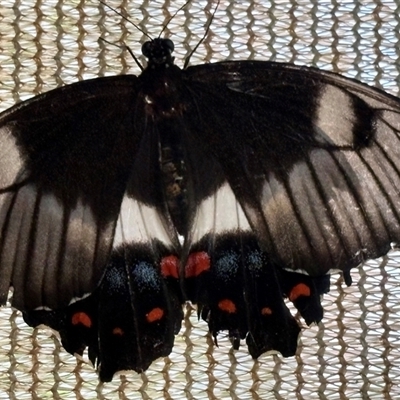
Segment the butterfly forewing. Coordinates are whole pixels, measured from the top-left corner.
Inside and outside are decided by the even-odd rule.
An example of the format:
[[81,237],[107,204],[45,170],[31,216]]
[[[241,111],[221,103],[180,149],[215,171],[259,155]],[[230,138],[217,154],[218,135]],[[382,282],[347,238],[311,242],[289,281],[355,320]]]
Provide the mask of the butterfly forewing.
[[[136,96],[135,77],[117,77],[84,82],[62,88],[32,99],[3,113],[0,119],[1,144],[13,142],[12,150],[19,169],[14,170],[2,187],[0,194],[1,209],[0,214],[1,231],[0,252],[0,266],[3,303],[11,282],[14,288],[13,304],[20,309],[34,308],[44,306],[53,308],[68,304],[72,299],[91,292],[96,286],[104,271],[104,266],[111,248],[112,240],[120,205],[132,165],[132,157],[141,140],[136,136],[127,133],[133,130],[133,109]],[[118,102],[119,107],[109,106]]]
[[[194,67],[188,70],[188,79],[197,92],[196,99],[206,95],[215,83],[216,91],[206,101],[195,101],[199,117],[192,131],[202,136],[210,154],[217,159],[251,226],[264,247],[282,267],[305,271],[313,275],[320,275],[332,269],[348,269],[369,258],[385,254],[389,249],[391,242],[398,242],[400,234],[399,215],[400,204],[398,167],[400,160],[399,143],[400,105],[397,99],[377,90],[333,74],[323,73],[318,70],[273,63],[253,62],[229,62],[214,65]],[[204,93],[200,87],[204,80]]]

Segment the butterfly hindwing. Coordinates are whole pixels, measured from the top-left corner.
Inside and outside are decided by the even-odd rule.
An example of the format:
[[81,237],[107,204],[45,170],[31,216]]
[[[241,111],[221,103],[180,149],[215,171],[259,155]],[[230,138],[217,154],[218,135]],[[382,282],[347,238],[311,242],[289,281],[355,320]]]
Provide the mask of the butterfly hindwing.
[[[111,259],[111,265],[107,268],[106,278],[102,282],[100,289],[99,313],[103,313],[99,319],[99,339],[100,349],[99,353],[100,373],[100,378],[105,381],[110,381],[116,371],[132,369],[138,372],[142,372],[148,368],[153,361],[160,357],[164,357],[170,354],[174,341],[174,335],[179,332],[183,315],[181,304],[182,300],[177,294],[174,286],[178,284],[178,258],[169,252],[155,260],[148,256],[154,252],[154,244],[152,249],[145,247],[129,247],[120,249]],[[166,268],[166,264],[170,264],[172,268]],[[167,277],[166,273],[173,273]]]
[[193,302],[197,303],[201,317],[208,322],[210,331],[217,342],[217,335],[222,331],[227,331],[234,347],[238,348],[240,339],[246,339],[251,355],[255,358],[264,352],[273,350],[278,351],[285,356],[290,356],[295,353],[297,346],[297,339],[300,329],[284,303],[279,278],[274,267],[270,265],[267,257],[260,249],[253,234],[236,231],[211,238],[206,236],[192,248],[186,266],[186,276],[188,293]]
[[307,323],[319,322],[322,318],[322,309],[319,296],[329,290],[329,276],[315,278],[283,270],[267,252],[262,249],[229,185],[225,183],[212,195],[201,202],[193,219],[193,230],[189,236],[191,240],[185,267],[186,293],[191,301],[197,304],[199,315],[208,322],[210,331],[217,342],[217,334],[227,330],[234,347],[238,348],[241,339],[246,339],[250,353],[255,358],[267,351],[278,351],[285,356],[291,356],[296,352],[298,335],[301,329],[283,301],[286,297],[297,307]]
[[98,344],[98,326],[97,313],[98,297],[97,292],[84,299],[78,301],[63,309],[49,311],[41,310],[27,311],[23,312],[24,321],[31,327],[37,327],[41,325],[47,326],[58,332],[61,338],[62,344],[66,351],[73,355],[76,354],[82,356],[85,349],[89,346],[89,357],[94,365],[99,353]]
[[[98,288],[89,296],[73,303],[66,308],[49,311],[25,311],[24,316],[25,320],[30,326],[47,325],[59,332],[65,349],[72,354],[82,354],[84,349],[88,347],[89,359],[98,367],[100,379],[104,381],[110,381],[115,373],[122,370],[133,370],[140,372],[146,370],[153,361],[170,353],[174,342],[174,335],[179,332],[183,316],[182,305],[183,301],[179,285],[179,258],[169,237],[163,230],[162,218],[155,208],[144,205],[125,194],[114,237],[113,249],[105,268],[105,273]],[[152,238],[156,232],[165,242]]]

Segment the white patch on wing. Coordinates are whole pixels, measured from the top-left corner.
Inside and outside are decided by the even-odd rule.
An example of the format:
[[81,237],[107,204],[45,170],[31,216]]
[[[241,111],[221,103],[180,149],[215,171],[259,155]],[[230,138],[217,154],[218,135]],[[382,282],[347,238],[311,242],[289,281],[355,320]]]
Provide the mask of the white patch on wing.
[[[309,254],[310,250],[310,245],[305,237],[304,232],[297,217],[291,201],[290,196],[282,182],[276,177],[274,173],[269,173],[267,182],[263,186],[260,199],[263,210],[264,218],[267,222],[273,243],[279,254],[285,261],[287,265],[295,265],[298,258],[297,254]],[[298,173],[302,169],[297,163],[293,168],[292,174]]]
[[5,126],[0,129],[0,172],[1,170],[0,179],[0,188],[3,188],[13,184],[17,176],[23,165],[23,161],[21,157],[21,154],[16,142],[16,137],[12,134],[12,130],[9,126]]
[[[389,158],[391,162],[390,172],[386,171],[386,175],[392,179],[393,175],[397,179],[399,175],[398,171],[396,167],[400,164],[400,114],[387,111],[381,113],[381,118],[376,120],[376,136],[374,139],[384,153],[377,157],[379,162],[382,158]],[[364,153],[367,149],[363,149]],[[374,151],[380,150],[378,148]]]
[[[14,289],[13,305],[20,308],[28,307],[35,307],[45,302],[56,304],[60,297],[64,300],[72,297],[89,286],[93,276],[93,263],[99,247],[99,230],[94,216],[90,206],[78,199],[76,206],[67,213],[63,204],[54,195],[47,193],[40,196],[35,185],[26,185],[14,193],[7,193],[0,212],[0,228],[4,235],[1,239],[2,246],[0,250],[0,274],[3,278],[0,282],[0,301],[2,301],[12,281]],[[62,292],[59,293],[61,281]]]
[[37,291],[39,294],[42,289],[43,278],[47,270],[56,272],[59,259],[59,254],[62,236],[63,224],[63,208],[60,202],[52,195],[46,193],[41,199],[36,218],[36,229],[33,240],[34,245],[32,250],[30,264],[30,271],[27,271],[30,281],[30,288],[33,292]]
[[[99,230],[95,217],[89,205],[85,204],[79,198],[76,205],[70,212],[65,235],[65,246],[62,260],[64,265],[60,266],[58,275],[54,277],[63,282],[62,288],[65,288],[67,293],[66,298],[76,297],[76,293],[84,293],[90,285],[92,278],[95,273],[93,269],[99,249],[103,243],[98,241],[103,239],[102,234]],[[51,291],[50,281],[47,286],[47,290]],[[46,278],[51,277],[48,272]]]
[[171,239],[160,213],[155,207],[151,207],[144,204],[131,197],[125,195],[122,202],[115,232],[113,246],[115,248],[122,244],[133,243],[147,243],[153,239],[157,239],[167,245],[171,245]]
[[25,264],[27,249],[29,242],[29,237],[34,213],[35,203],[37,195],[36,188],[31,185],[27,185],[19,190],[11,210],[7,208],[2,210],[2,214],[5,213],[4,217],[8,217],[9,222],[5,233],[5,237],[2,238],[4,244],[1,250],[2,261],[1,265],[12,265],[15,263],[16,265]]
[[[351,90],[351,88],[347,88],[347,90],[364,101],[367,104],[371,107],[378,110],[392,111],[398,114],[399,110],[398,99],[389,100],[386,94],[379,93],[371,87],[367,87],[365,92],[361,92],[358,84],[357,87],[358,90]],[[373,92],[373,94],[370,93]]]
[[[87,293],[79,297],[73,297],[70,301],[68,305],[70,305],[76,303],[78,301],[84,300],[84,299],[88,297],[93,293]],[[41,309],[40,307],[37,309],[39,310]],[[42,308],[42,309],[44,309],[46,308]]]
[[318,101],[318,105],[316,111],[316,117],[314,121],[316,132],[316,139],[323,144],[331,144],[339,146],[351,146],[353,143],[353,128],[356,122],[356,118],[354,113],[354,109],[351,98],[348,93],[341,89],[327,84],[322,88]]
[[238,230],[245,231],[250,231],[251,229],[244,212],[237,200],[229,184],[226,182],[214,193],[202,201],[198,207],[192,230],[192,243],[198,242],[201,238],[210,233],[216,234],[220,234],[225,232]]
[[83,254],[92,254],[89,258],[93,258],[93,253],[96,246],[97,234],[97,226],[95,218],[90,207],[82,202],[79,198],[76,207],[72,209],[69,216],[66,242],[67,242],[73,253],[77,252],[76,256],[81,258]]
[[[19,190],[17,195],[8,193],[1,196],[2,197],[0,213],[0,231],[1,235],[0,262],[0,275],[2,278],[0,281],[0,302],[4,303],[7,298],[10,284],[13,279],[12,275],[20,281],[24,278],[31,226],[34,214],[35,203],[37,195],[36,188],[31,185],[27,185]],[[14,284],[18,284],[17,280]]]
[[293,205],[296,210],[296,215],[301,231],[304,236],[303,240],[308,240],[311,248],[313,246],[313,251],[324,256],[322,258],[329,258],[333,259],[338,250],[337,236],[331,221],[327,212],[327,207],[317,188],[318,182],[314,180],[310,167],[305,162],[299,162],[294,167],[289,176],[289,184]]
[[[308,162],[298,162],[292,168],[285,185],[273,172],[269,174],[261,194],[260,201],[273,245],[286,266],[290,269],[299,268],[306,269],[310,272],[319,265],[319,270],[340,269],[344,263],[351,259],[362,260],[364,252],[368,258],[375,253],[377,257],[383,247],[400,234],[400,207],[399,188],[400,176],[391,172],[389,163],[377,147],[364,148],[362,156],[355,152],[331,152],[320,149],[310,152]],[[390,178],[385,174],[389,171]]]

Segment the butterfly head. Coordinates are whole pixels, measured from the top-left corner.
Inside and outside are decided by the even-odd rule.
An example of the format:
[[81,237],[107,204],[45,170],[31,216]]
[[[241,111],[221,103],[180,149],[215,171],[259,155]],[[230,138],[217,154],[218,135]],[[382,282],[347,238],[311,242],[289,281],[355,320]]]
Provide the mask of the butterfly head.
[[150,41],[145,42],[142,47],[142,54],[148,59],[148,68],[155,68],[162,67],[167,68],[174,64],[174,57],[172,57],[172,53],[174,49],[174,43],[169,39],[165,39],[157,38]]

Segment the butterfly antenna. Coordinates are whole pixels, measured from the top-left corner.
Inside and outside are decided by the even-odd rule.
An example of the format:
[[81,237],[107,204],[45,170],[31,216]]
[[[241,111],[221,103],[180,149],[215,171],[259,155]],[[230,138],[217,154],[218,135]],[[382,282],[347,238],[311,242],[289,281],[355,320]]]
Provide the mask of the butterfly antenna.
[[127,17],[117,10],[104,2],[105,1],[100,0],[100,3],[111,10],[115,13],[120,16],[126,21],[132,25],[150,40],[152,40],[151,36],[142,29],[136,24],[127,18]]
[[144,69],[144,68],[129,46],[122,44],[124,45],[119,45],[115,43],[113,43],[101,37],[100,36],[99,41],[102,41],[110,45],[112,45],[122,50],[127,50],[134,60],[142,72]]
[[171,21],[175,18],[178,13],[182,10],[189,4],[191,0],[188,0],[185,4],[178,9],[169,19],[161,31],[159,35],[159,39],[163,33],[168,26]]
[[211,16],[208,21],[205,31],[204,35],[203,36],[194,48],[186,59],[184,63],[183,69],[186,69],[190,61],[191,56],[196,52],[198,48],[208,35],[212,22],[218,9],[220,4],[220,0],[218,0],[217,3],[217,4]]

